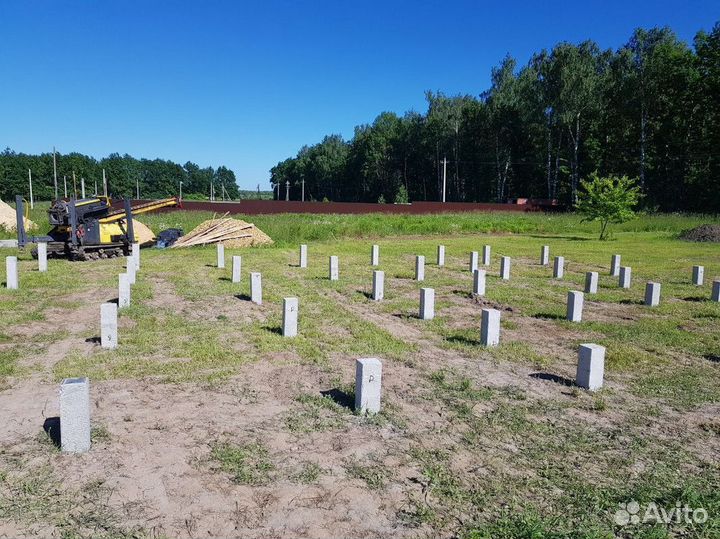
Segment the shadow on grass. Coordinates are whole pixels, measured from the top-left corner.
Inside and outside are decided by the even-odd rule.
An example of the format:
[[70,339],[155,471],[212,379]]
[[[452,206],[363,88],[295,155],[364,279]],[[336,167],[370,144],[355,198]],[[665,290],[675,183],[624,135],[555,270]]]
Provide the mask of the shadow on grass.
[[445,338],[446,341],[453,343],[465,345],[480,346],[481,342],[479,338],[475,338],[462,335],[452,335]]
[[247,294],[242,293],[240,294],[236,294],[234,297],[240,300],[245,301],[251,301],[251,296]]
[[101,343],[101,337],[99,336],[94,336],[86,339],[85,340],[86,343],[99,344]]
[[681,299],[684,301],[691,302],[703,302],[707,300],[707,298],[700,296],[691,296],[687,297]]
[[282,330],[280,327],[274,326],[263,326],[262,329],[271,333],[273,333],[282,336]]
[[538,319],[561,320],[565,320],[567,316],[553,313],[538,313],[533,315],[532,316],[532,317]]
[[356,292],[362,295],[367,299],[371,300],[373,299],[372,294],[372,293],[362,290],[356,290]]
[[337,388],[332,389],[320,392],[323,397],[329,398],[339,405],[346,408],[350,409],[351,411],[354,410],[354,403],[355,396],[353,393],[347,392]]
[[562,376],[557,375],[549,373],[541,372],[536,373],[532,373],[529,375],[530,377],[546,381],[557,383],[561,385],[571,387],[575,385],[575,381]]
[[597,238],[591,237],[568,236],[566,235],[551,235],[530,234],[526,236],[531,238],[548,239],[560,239],[574,241],[597,241]]
[[644,305],[644,301],[640,300],[626,299],[619,301],[620,304],[627,305]]
[[61,428],[60,417],[54,416],[56,417],[49,417],[44,420],[43,426],[43,430],[54,445],[59,448],[61,447]]
[[399,318],[403,320],[409,320],[414,319],[419,320],[421,319],[419,315],[420,314],[402,313],[393,313],[392,316]]
[[707,360],[716,363],[720,363],[720,355],[714,354],[707,354],[702,357]]

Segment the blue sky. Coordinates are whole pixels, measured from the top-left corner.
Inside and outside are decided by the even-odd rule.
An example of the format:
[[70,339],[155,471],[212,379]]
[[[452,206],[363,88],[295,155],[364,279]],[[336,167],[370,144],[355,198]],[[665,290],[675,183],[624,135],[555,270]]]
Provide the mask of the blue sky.
[[720,17],[720,1],[606,1],[528,2],[371,2],[327,1],[307,3],[269,0],[256,2],[143,0],[66,2],[33,0],[0,0],[0,146],[28,153],[50,151],[54,145],[63,153],[74,151],[101,157],[113,152],[213,166],[225,165],[235,170],[240,187],[268,189],[269,167],[330,133],[351,137],[355,125],[371,122],[380,111],[425,110],[424,90],[477,95],[488,87],[490,70],[508,53],[524,64],[534,52],[563,40],[573,42],[594,38],[603,48],[616,48],[626,42],[635,27],[668,26],[689,43],[698,29],[709,30]]

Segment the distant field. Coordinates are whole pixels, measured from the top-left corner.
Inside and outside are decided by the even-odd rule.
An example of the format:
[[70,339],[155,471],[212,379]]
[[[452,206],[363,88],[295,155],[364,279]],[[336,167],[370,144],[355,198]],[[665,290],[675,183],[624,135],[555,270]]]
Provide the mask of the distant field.
[[[486,213],[456,213],[425,215],[394,215],[380,214],[358,215],[329,215],[295,214],[234,216],[254,223],[273,238],[278,246],[288,246],[304,241],[317,241],[350,238],[369,238],[399,235],[437,235],[482,233],[549,234],[594,234],[598,227],[596,223],[583,223],[580,216],[575,214],[496,212]],[[720,216],[672,214],[646,214],[626,223],[612,227],[615,232],[659,232],[671,235],[704,223],[720,223]],[[203,212],[179,210],[145,215],[138,218],[156,233],[167,228],[182,228],[186,233],[203,221],[213,217],[213,212]],[[38,234],[47,230],[47,202],[36,205],[30,217],[38,226]],[[16,235],[0,229],[0,238],[12,238]]]

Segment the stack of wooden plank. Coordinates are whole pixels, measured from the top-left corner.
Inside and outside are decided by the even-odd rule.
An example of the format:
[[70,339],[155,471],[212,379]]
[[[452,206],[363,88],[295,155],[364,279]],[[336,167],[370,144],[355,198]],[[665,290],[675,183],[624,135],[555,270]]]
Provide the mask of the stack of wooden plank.
[[252,238],[254,225],[223,216],[222,218],[209,220],[202,223],[190,232],[180,238],[173,244],[173,248],[212,244],[225,242],[231,240],[237,240],[243,238]]

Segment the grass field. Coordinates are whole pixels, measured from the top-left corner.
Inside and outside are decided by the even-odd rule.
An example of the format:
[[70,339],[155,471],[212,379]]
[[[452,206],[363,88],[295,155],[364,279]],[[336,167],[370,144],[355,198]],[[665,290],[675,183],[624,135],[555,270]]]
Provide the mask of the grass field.
[[[266,216],[250,219],[276,239],[276,246],[227,252],[228,269],[215,268],[215,249],[144,250],[131,307],[120,311],[120,347],[106,352],[97,345],[100,303],[117,298],[117,277],[124,260],[77,263],[51,260],[49,272],[41,275],[27,253],[21,253],[20,291],[0,290],[0,406],[7,418],[0,427],[0,534],[74,537],[369,536],[496,538],[720,537],[720,485],[720,303],[709,302],[711,280],[720,276],[718,245],[678,241],[679,231],[716,218],[650,215],[618,228],[612,241],[597,242],[594,227],[571,215],[461,214],[433,216]],[[43,432],[43,419],[57,415],[57,382],[70,376],[89,376],[93,401],[93,449],[76,457],[59,453]],[[617,525],[612,518],[620,504],[632,501],[673,509],[677,502],[708,511],[706,523]],[[361,417],[353,412],[355,358],[377,357],[383,360],[383,411],[376,417]],[[605,388],[595,394],[573,387],[578,345],[590,341],[607,347]],[[583,323],[564,321],[567,290],[582,290],[586,270],[601,273],[598,295],[586,295]],[[473,297],[468,257],[487,243],[493,248],[485,298]],[[484,305],[502,310],[501,346],[489,350],[479,344],[480,310]],[[299,297],[301,334],[292,340],[280,336],[282,297]],[[370,244],[379,243],[386,278],[384,302],[371,302]],[[153,230],[179,225],[188,230],[209,215],[179,212],[144,217]],[[437,318],[427,322],[417,318],[419,287],[435,288]],[[538,265],[541,245],[566,258],[565,279],[553,280],[551,268]],[[608,273],[612,253],[633,270],[632,288],[624,291]],[[263,306],[248,302],[250,271],[263,272]],[[661,306],[642,306],[644,286],[648,280],[662,282]],[[229,282],[232,254],[243,255],[242,284]],[[414,256],[426,255],[426,282],[413,281]],[[511,281],[499,280],[499,256],[513,258]],[[309,269],[297,268],[297,243],[309,243]],[[340,281],[327,280],[329,255],[340,256]],[[705,284],[698,288],[689,282],[694,264],[705,265]],[[434,265],[437,244],[446,245],[446,267]]]
[[[481,213],[469,213],[465,212],[433,215],[395,215],[389,214],[343,215],[295,214],[237,216],[255,224],[272,237],[279,246],[289,247],[305,241],[329,241],[350,238],[371,238],[401,235],[452,235],[486,233],[586,234],[592,236],[598,229],[598,224],[582,222],[579,216],[571,213],[560,214],[503,212]],[[615,232],[658,232],[675,236],[684,230],[705,223],[720,224],[720,216],[668,214],[645,214],[634,220],[612,227]],[[203,221],[219,215],[211,212],[179,211],[147,214],[137,218],[157,233],[166,228],[181,228],[187,233]],[[37,203],[29,218],[38,225],[33,234],[44,234],[48,229],[47,211],[48,203]],[[0,228],[0,239],[13,238],[17,235]]]

